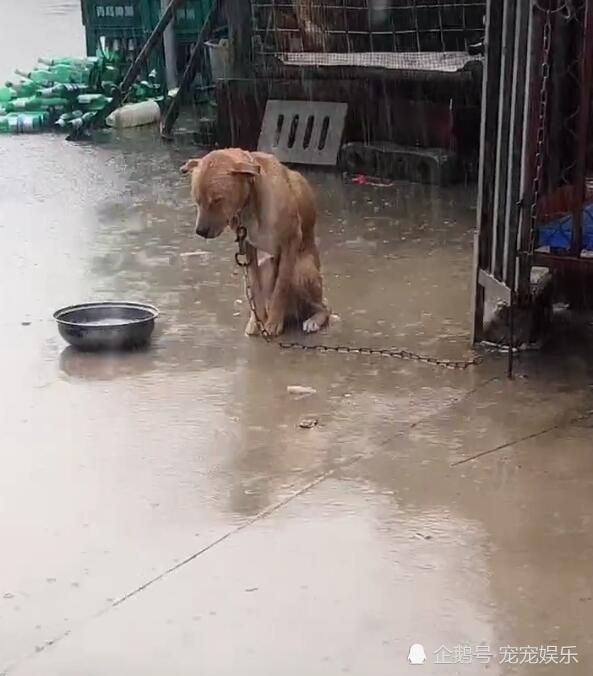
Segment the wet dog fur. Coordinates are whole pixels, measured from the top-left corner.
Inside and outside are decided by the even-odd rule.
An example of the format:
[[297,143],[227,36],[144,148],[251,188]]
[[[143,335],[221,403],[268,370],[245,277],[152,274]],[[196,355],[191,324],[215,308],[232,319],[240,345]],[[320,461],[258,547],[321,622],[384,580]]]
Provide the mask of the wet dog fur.
[[[306,179],[298,172],[290,170],[269,154],[238,149],[215,150],[201,159],[191,159],[181,167],[181,173],[191,173],[192,196],[198,208],[196,234],[208,239],[219,237],[228,227],[235,232],[241,224],[247,229],[248,276],[257,316],[271,336],[280,335],[289,321],[297,321],[306,333],[317,332],[328,322],[330,312],[324,301],[319,252],[316,243],[316,211],[313,191]],[[252,311],[246,330],[247,336],[260,334],[257,319]]]

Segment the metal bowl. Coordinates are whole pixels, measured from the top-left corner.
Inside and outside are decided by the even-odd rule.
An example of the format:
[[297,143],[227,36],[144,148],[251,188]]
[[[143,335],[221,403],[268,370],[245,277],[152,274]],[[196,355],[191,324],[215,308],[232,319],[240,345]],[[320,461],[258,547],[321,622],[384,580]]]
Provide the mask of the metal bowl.
[[150,340],[159,311],[150,305],[126,302],[102,302],[81,304],[63,308],[54,313],[61,336],[75,348],[85,351],[112,350],[124,350],[145,346]]

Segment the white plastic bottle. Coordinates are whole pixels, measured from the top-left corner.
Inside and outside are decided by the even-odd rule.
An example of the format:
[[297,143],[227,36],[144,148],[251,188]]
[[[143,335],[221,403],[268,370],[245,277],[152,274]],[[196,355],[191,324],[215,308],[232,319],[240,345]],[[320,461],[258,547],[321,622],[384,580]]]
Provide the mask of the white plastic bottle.
[[127,104],[117,109],[107,117],[106,122],[108,126],[119,128],[134,127],[155,123],[159,121],[161,116],[160,108],[157,102],[149,100],[137,103]]

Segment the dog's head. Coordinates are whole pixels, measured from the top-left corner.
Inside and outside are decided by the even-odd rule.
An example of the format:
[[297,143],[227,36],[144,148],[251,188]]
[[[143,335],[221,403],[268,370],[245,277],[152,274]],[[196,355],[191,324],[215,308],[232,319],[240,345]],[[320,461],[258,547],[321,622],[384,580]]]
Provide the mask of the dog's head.
[[246,151],[235,149],[213,151],[201,159],[191,159],[179,169],[185,174],[191,173],[192,195],[198,209],[195,233],[207,239],[219,237],[227,227],[236,228],[239,221],[238,217],[247,204],[250,194],[252,180],[261,174],[261,167],[253,157]]

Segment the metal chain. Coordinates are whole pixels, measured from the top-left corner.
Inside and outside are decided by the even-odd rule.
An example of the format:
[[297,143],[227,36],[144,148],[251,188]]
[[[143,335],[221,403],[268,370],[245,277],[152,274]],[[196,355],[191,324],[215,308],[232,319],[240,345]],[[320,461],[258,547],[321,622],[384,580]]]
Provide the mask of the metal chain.
[[576,18],[576,11],[574,5],[574,0],[565,0],[564,6],[564,10],[563,16],[566,21],[570,21]]
[[536,1],[535,6],[545,13],[545,21],[543,33],[540,96],[538,114],[538,124],[535,153],[535,164],[532,188],[532,197],[530,211],[530,222],[531,227],[529,255],[533,255],[536,244],[536,230],[538,218],[538,208],[540,195],[542,187],[545,155],[545,146],[549,91],[551,45],[552,33],[552,15],[556,10],[543,10]]
[[[573,0],[566,0],[559,6],[554,9],[541,7],[539,0],[533,0],[534,7],[541,12],[547,14],[553,14],[562,13],[564,19],[568,21],[572,20],[576,14],[574,6]],[[551,4],[553,0],[549,0],[550,4]]]
[[247,300],[258,329],[261,335],[267,343],[273,342],[274,338],[267,330],[264,323],[260,318],[257,311],[248,275],[248,265],[240,264],[244,271],[245,283],[245,291]]
[[456,360],[442,359],[402,349],[388,348],[376,348],[321,344],[309,345],[294,341],[290,342],[276,341],[272,335],[266,329],[264,323],[258,315],[248,273],[249,261],[246,254],[244,242],[246,235],[245,228],[238,228],[237,233],[237,241],[239,245],[239,251],[235,257],[237,265],[242,268],[244,272],[246,297],[251,311],[261,335],[267,343],[275,343],[283,350],[293,350],[297,349],[307,352],[353,354],[388,357],[431,365],[437,367],[455,370],[465,370],[472,366],[478,366],[483,360],[480,356],[470,360]]

